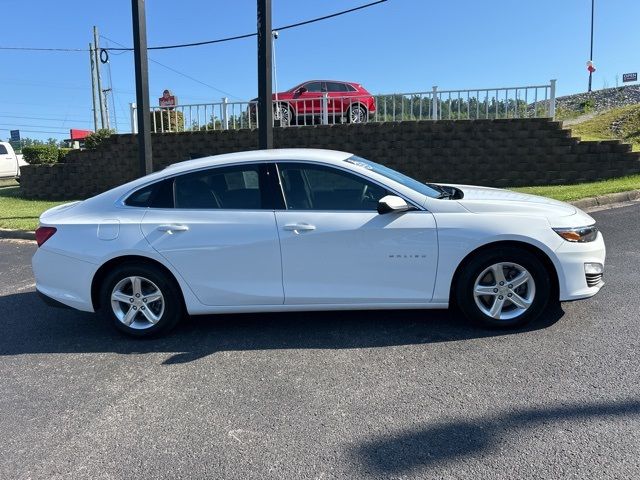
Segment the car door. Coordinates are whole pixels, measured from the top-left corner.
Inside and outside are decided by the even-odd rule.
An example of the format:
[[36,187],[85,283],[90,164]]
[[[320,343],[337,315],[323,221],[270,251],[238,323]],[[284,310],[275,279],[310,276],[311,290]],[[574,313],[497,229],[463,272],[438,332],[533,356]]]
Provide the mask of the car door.
[[335,119],[341,118],[344,111],[348,108],[349,100],[349,93],[347,89],[347,85],[341,82],[327,82],[327,87],[329,94],[329,103],[328,108],[330,117],[335,123]]
[[312,124],[314,120],[314,116],[321,115],[321,102],[323,91],[326,91],[326,87],[323,87],[324,82],[315,81],[317,82],[310,82],[304,85],[305,91],[300,93],[295,101],[295,106],[298,116],[301,116],[303,124]]
[[281,247],[285,304],[351,304],[426,303],[432,298],[438,256],[436,227],[433,215],[426,211],[417,210],[400,213],[378,214],[377,205],[379,199],[390,193],[386,188],[351,172],[334,167],[308,163],[280,162],[278,166],[280,185],[284,195],[286,208],[275,212]]
[[212,168],[181,175],[167,181],[172,208],[149,208],[142,222],[143,233],[152,246],[179,272],[203,304],[220,306],[271,305],[283,303],[280,249],[272,201],[271,183],[267,178],[267,167],[264,163]]
[[9,154],[7,149],[4,145],[0,144],[0,177],[6,177],[15,175],[17,169],[15,160],[13,156]]

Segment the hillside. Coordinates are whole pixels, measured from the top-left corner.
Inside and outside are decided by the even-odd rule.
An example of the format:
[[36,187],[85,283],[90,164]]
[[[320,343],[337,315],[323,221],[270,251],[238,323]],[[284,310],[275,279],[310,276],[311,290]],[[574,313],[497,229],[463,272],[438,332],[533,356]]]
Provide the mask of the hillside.
[[573,119],[587,115],[591,115],[622,107],[640,104],[640,85],[635,84],[626,86],[614,88],[610,88],[560,97],[556,98],[556,119],[561,120]]
[[589,115],[589,118],[579,123],[567,122],[571,123],[570,127],[574,136],[578,136],[583,140],[599,140],[620,139],[627,143],[632,143],[634,151],[640,151],[640,104],[636,104],[624,107],[615,108],[599,113]]

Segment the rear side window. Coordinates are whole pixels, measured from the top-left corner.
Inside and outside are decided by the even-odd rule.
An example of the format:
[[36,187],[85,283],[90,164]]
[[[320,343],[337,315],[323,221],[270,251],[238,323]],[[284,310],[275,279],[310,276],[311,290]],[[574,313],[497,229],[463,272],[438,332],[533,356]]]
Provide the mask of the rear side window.
[[241,209],[254,210],[266,208],[271,208],[268,194],[270,190],[267,186],[262,185],[264,176],[260,174],[262,169],[266,170],[266,165],[240,165],[242,166],[222,167],[192,173],[180,176],[175,179],[175,207],[186,209]]
[[126,206],[146,208],[173,208],[173,179],[171,178],[147,186],[133,193],[124,202]]
[[125,200],[125,205],[133,207],[148,207],[150,202],[151,195],[155,187],[155,184],[153,184],[135,192],[131,195]]
[[347,85],[343,83],[335,82],[327,82],[328,91],[331,92],[345,92],[349,91]]
[[0,145],[0,154],[8,154],[8,152],[5,146],[4,145]]

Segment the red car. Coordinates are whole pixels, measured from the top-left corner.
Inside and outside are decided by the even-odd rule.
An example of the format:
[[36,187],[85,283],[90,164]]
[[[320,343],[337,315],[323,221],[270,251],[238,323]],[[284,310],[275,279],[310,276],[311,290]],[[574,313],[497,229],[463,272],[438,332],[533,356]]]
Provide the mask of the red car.
[[[351,123],[359,123],[366,122],[371,114],[375,113],[376,107],[374,97],[361,85],[356,83],[328,80],[310,80],[302,83],[284,92],[273,94],[272,99],[277,106],[274,110],[274,117],[281,125],[300,124],[319,124],[323,112],[322,105],[324,92],[328,94],[327,106],[329,122],[334,123],[345,120]],[[251,105],[251,114],[255,115],[255,105]]]

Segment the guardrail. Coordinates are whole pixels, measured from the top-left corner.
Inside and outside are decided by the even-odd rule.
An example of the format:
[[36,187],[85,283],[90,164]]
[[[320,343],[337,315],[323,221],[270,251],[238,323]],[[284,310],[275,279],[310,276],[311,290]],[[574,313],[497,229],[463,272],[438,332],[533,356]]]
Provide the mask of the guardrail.
[[[453,120],[555,117],[555,102],[556,80],[551,80],[548,85],[455,90],[439,90],[434,86],[431,91],[423,92],[371,95],[335,96],[325,92],[312,97],[273,100],[274,113],[273,117],[274,127],[285,127],[339,123],[392,122],[411,120]],[[220,103],[179,105],[174,107],[153,107],[150,112],[152,133],[258,128],[257,101],[230,102],[224,97]],[[136,133],[136,104],[130,104],[132,133]]]

